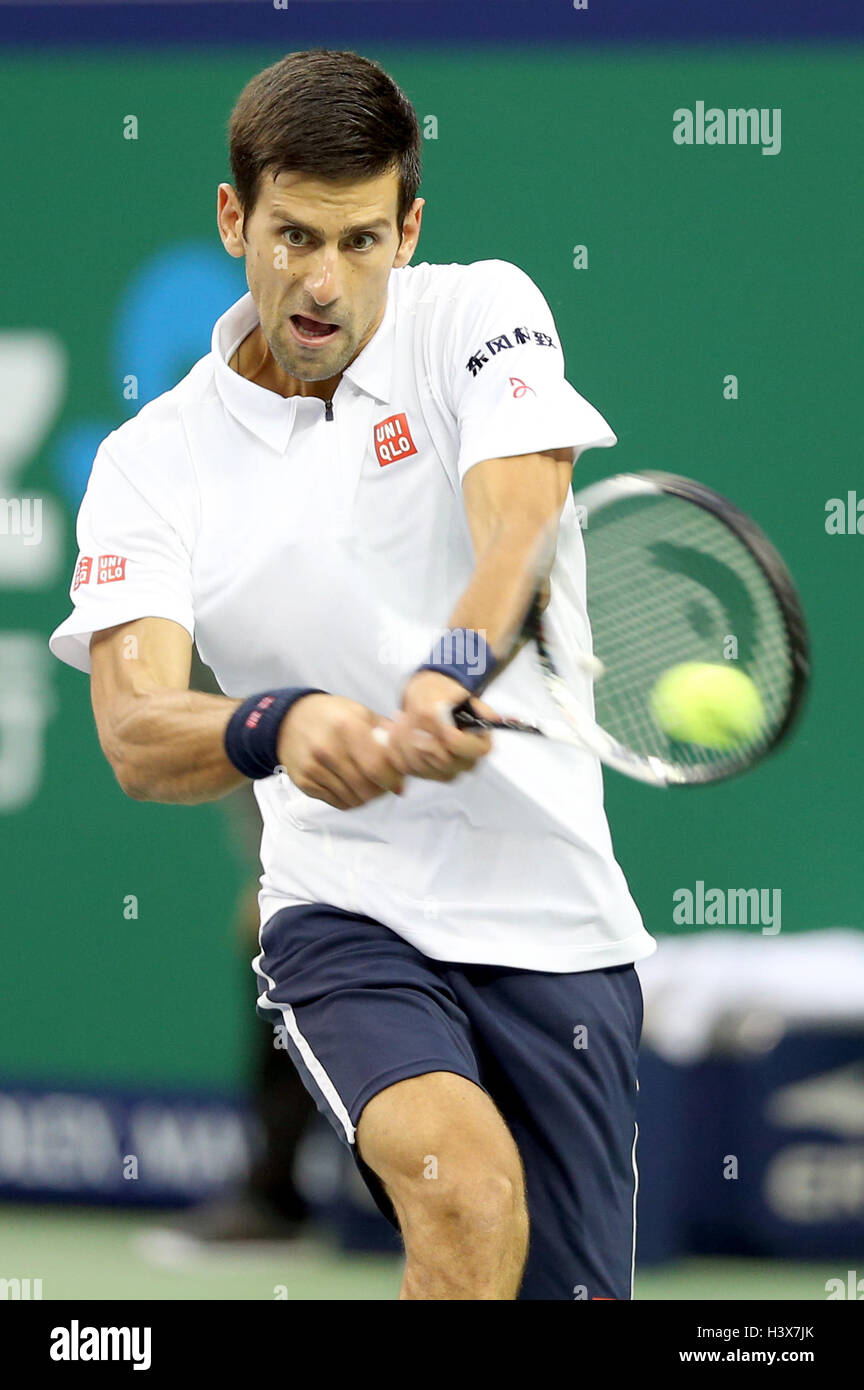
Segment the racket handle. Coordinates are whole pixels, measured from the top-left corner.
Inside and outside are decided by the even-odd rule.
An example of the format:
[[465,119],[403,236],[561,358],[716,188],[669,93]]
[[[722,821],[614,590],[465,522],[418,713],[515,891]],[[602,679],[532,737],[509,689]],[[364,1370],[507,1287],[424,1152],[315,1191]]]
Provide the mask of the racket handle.
[[[506,721],[494,721],[477,715],[471,710],[470,697],[452,709],[452,722],[460,731],[485,731],[506,727]],[[381,726],[374,726],[371,731],[373,740],[381,746],[386,747],[389,743],[389,731]]]
[[483,730],[488,728],[490,722],[478,716],[472,709],[469,697],[452,709],[452,720],[456,727],[462,731]]
[[[467,700],[452,710],[453,723],[460,729],[475,730],[482,730],[490,727],[490,721],[478,718],[470,709],[469,701]],[[389,743],[389,730],[381,726],[374,726],[371,731],[373,740],[383,747],[387,747]]]

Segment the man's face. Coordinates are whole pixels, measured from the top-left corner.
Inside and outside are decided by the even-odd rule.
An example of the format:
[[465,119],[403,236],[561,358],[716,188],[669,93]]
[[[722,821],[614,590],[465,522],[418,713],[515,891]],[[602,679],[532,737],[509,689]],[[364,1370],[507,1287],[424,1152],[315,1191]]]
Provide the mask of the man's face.
[[401,239],[397,225],[398,173],[394,170],[373,178],[348,183],[324,181],[299,173],[280,173],[275,180],[264,174],[257,202],[244,223],[231,185],[219,186],[219,224],[224,244],[232,255],[245,255],[247,281],[258,311],[262,331],[277,366],[288,375],[301,381],[320,382],[339,375],[371,338],[383,318],[390,270],[409,261],[418,240],[423,199],[417,199],[406,217]]

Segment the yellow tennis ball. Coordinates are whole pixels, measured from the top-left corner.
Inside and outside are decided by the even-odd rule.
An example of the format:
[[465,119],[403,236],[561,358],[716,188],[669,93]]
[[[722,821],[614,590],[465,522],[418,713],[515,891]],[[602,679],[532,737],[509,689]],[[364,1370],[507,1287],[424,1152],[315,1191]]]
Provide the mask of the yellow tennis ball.
[[757,735],[764,721],[764,706],[756,685],[746,673],[732,665],[715,663],[686,662],[667,669],[660,677],[653,688],[650,699],[651,710],[658,725],[669,737],[701,745],[714,750],[725,750],[747,742]]

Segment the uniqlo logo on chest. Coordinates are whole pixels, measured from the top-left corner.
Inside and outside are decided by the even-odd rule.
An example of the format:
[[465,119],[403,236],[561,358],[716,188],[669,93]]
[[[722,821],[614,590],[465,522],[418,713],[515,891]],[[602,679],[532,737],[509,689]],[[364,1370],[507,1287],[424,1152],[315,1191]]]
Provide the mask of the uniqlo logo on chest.
[[77,562],[74,574],[73,585],[73,592],[80,586],[89,582],[92,568],[92,557],[88,556],[80,556]]
[[404,412],[387,418],[374,426],[374,443],[379,466],[383,467],[399,459],[405,458],[417,453]]
[[97,584],[125,580],[125,572],[126,558],[118,555],[104,555],[99,557],[98,561]]

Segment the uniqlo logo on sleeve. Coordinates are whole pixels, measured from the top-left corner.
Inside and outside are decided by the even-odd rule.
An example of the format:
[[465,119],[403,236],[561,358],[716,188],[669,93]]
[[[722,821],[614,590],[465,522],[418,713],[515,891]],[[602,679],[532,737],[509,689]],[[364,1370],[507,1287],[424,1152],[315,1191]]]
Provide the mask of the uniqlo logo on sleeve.
[[374,443],[379,466],[383,467],[399,459],[408,457],[417,453],[407,422],[405,412],[389,417],[374,427]]
[[98,564],[97,583],[101,584],[109,582],[122,581],[125,577],[126,558],[118,555],[104,555],[98,557]]
[[73,592],[80,586],[89,582],[92,568],[92,557],[88,556],[80,556],[77,562],[74,574],[73,585]]

